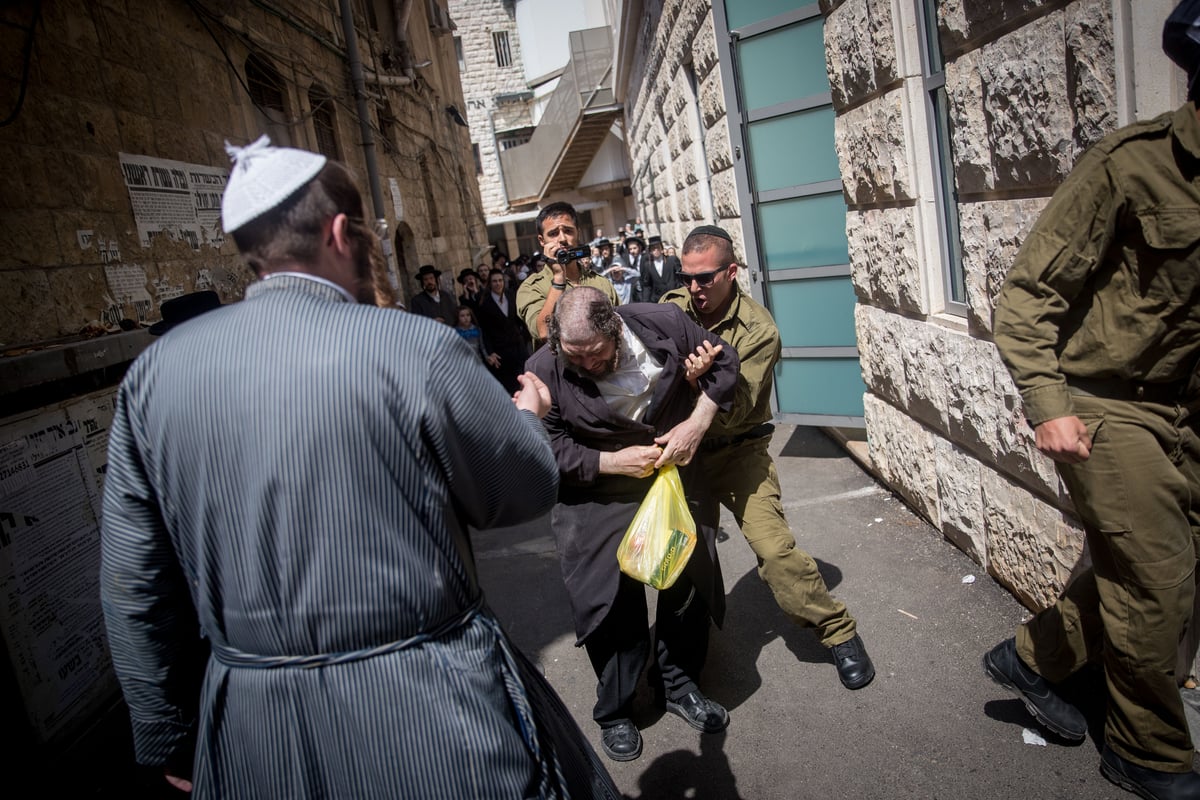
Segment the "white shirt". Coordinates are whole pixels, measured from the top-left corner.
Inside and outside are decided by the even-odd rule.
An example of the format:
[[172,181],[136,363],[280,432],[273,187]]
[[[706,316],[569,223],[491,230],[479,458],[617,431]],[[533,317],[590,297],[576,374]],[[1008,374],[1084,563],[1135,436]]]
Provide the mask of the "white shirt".
[[503,313],[507,316],[508,312],[508,308],[507,299],[505,294],[497,294],[493,292],[492,295],[494,301],[500,308]]
[[597,388],[611,410],[621,415],[639,422],[648,408],[663,367],[628,328],[623,324],[623,345],[615,371],[605,378],[595,381]]

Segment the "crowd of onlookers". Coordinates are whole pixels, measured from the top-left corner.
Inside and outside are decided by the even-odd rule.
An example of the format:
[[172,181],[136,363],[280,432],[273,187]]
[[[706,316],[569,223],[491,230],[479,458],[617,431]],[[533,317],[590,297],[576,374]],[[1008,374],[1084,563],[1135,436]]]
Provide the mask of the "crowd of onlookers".
[[[452,325],[509,392],[518,390],[517,376],[522,370],[525,359],[532,353],[534,338],[516,311],[516,292],[520,285],[545,267],[546,257],[544,253],[520,254],[513,260],[500,248],[492,248],[489,260],[461,270],[456,278],[457,292],[448,292],[441,280],[442,272],[432,265],[423,265],[416,274],[421,289],[412,298],[408,310]],[[613,282],[620,303],[655,302],[670,286],[658,286],[654,275],[674,276],[675,246],[664,243],[659,236],[646,237],[640,221],[627,223],[611,241],[599,227],[588,244],[591,250],[590,269]],[[652,258],[669,265],[643,280],[642,263],[649,264]]]

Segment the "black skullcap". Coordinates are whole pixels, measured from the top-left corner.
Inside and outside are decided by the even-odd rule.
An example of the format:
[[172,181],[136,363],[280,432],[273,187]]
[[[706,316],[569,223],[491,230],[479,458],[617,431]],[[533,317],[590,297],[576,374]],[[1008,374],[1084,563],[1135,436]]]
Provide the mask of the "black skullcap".
[[1164,26],[1162,41],[1163,50],[1173,62],[1186,71],[1188,78],[1188,100],[1200,101],[1200,21],[1200,0],[1182,0],[1168,18]]
[[729,233],[720,227],[713,225],[703,225],[695,228],[688,234],[688,238],[695,235],[707,235],[721,238],[732,243],[732,239]]

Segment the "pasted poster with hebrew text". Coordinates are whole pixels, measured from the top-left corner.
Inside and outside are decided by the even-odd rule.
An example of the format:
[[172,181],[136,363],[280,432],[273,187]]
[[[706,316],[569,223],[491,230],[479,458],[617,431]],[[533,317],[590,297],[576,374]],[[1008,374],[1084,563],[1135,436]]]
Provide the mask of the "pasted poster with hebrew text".
[[68,737],[113,703],[119,691],[111,664],[100,607],[98,585],[101,493],[115,388],[71,400],[59,406],[0,421],[0,623],[0,630],[30,725],[42,742]]
[[149,247],[155,237],[166,236],[175,241],[187,241],[197,252],[202,245],[222,247],[224,236],[220,221],[220,203],[228,177],[228,169],[119,152],[122,172],[128,191],[142,247]]

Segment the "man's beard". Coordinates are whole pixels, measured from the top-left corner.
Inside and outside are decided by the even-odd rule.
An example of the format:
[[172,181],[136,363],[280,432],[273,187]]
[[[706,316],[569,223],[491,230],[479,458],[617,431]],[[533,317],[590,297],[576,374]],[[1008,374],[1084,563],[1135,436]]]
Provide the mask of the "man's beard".
[[614,352],[612,358],[603,364],[599,370],[594,372],[578,368],[577,369],[581,374],[594,380],[603,380],[615,372],[620,361],[622,340],[619,337],[615,342]]

